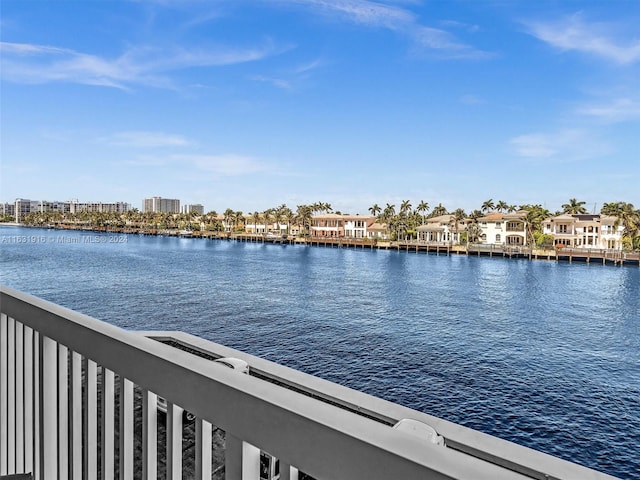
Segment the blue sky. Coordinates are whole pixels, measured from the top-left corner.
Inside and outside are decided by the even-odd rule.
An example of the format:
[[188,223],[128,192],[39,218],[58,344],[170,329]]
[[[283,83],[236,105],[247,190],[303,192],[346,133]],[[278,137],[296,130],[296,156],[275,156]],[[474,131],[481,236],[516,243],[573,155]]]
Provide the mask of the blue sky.
[[158,196],[180,199],[182,203],[202,203],[206,210],[260,211],[286,203],[289,207],[321,201],[344,213],[366,213],[371,205],[399,204],[404,199],[471,211],[489,199],[515,204],[540,203],[553,212],[572,197],[586,202],[590,211],[604,202],[627,201],[640,208],[640,4],[636,0],[565,1],[273,0],[41,1],[3,0],[1,7],[1,202],[19,197],[50,200],[125,201],[140,209],[143,197]]

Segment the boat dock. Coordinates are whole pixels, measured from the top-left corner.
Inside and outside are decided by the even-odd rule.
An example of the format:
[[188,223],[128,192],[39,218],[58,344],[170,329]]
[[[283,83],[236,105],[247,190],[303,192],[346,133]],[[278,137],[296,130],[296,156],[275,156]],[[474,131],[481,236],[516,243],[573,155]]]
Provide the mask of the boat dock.
[[404,251],[411,253],[421,253],[441,255],[461,255],[536,260],[561,261],[572,263],[597,263],[605,265],[624,266],[640,266],[640,252],[624,252],[616,250],[572,248],[538,249],[520,246],[486,245],[479,244],[461,245],[453,245],[441,243],[428,243],[413,241],[378,241],[366,239],[319,237],[281,237],[269,238],[262,235],[238,234],[239,235],[205,236],[209,238],[215,238],[254,243],[298,244],[331,248],[376,249]]

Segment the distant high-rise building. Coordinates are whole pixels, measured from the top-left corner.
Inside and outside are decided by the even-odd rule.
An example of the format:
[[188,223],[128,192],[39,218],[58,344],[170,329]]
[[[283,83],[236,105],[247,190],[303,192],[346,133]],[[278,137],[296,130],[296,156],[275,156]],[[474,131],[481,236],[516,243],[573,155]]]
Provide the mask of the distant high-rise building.
[[131,209],[130,204],[123,202],[104,203],[102,202],[78,202],[76,199],[69,202],[71,213],[76,213],[84,211],[91,212],[106,212],[125,213]]
[[143,204],[143,212],[155,212],[180,213],[180,201],[177,199],[170,199],[159,197],[153,197],[144,199]]
[[13,203],[8,203],[4,202],[6,203],[0,204],[0,214],[3,216],[8,216],[15,217],[15,204]]
[[188,205],[183,205],[181,208],[181,213],[187,213],[194,212],[199,215],[203,215],[204,213],[204,206],[200,204],[186,204]]
[[31,213],[35,213],[58,212],[62,214],[73,214],[84,211],[93,212],[109,212],[124,213],[130,210],[130,204],[123,202],[104,203],[100,202],[86,202],[80,203],[76,200],[62,202],[41,200],[37,201],[19,198],[15,200],[13,210],[16,222],[21,222],[25,217]]

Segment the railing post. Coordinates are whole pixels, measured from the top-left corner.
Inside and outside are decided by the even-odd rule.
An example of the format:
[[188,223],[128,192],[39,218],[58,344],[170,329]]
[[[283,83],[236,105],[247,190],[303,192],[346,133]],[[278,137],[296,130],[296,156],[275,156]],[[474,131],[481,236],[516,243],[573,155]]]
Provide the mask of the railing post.
[[41,362],[41,334],[34,330],[33,333],[33,408],[33,453],[33,466],[34,478],[41,479],[40,447],[41,443],[41,435],[40,424],[41,414],[40,393],[42,389],[40,368]]
[[83,400],[84,406],[83,411],[85,420],[84,427],[85,432],[83,449],[84,451],[84,474],[83,478],[87,480],[97,480],[97,449],[98,445],[97,434],[97,364],[93,361],[85,358],[84,364],[85,376],[85,392]]
[[157,395],[143,388],[142,397],[142,406],[143,422],[142,433],[143,437],[142,454],[142,459],[143,463],[142,468],[142,476],[143,480],[156,480],[157,476]]
[[82,480],[82,409],[82,358],[80,354],[72,351],[71,362],[71,452],[71,466],[70,477],[74,480]]
[[259,479],[260,475],[260,449],[244,441],[242,443],[242,476],[243,480],[252,480]]
[[260,449],[227,432],[226,437],[225,464],[226,480],[256,480],[260,478]]
[[115,377],[114,372],[102,366],[102,408],[101,443],[102,480],[112,480],[115,474],[114,463],[114,442],[115,434],[114,430],[115,410],[115,404],[114,400],[115,390]]
[[7,453],[8,441],[8,430],[7,426],[8,418],[7,414],[8,402],[8,361],[7,357],[8,353],[8,318],[5,314],[1,314],[0,317],[0,475],[6,475],[8,472],[7,466],[8,460]]
[[196,431],[195,436],[196,446],[196,478],[200,480],[207,480],[211,479],[212,445],[212,424],[200,418],[196,418]]
[[134,393],[133,382],[120,375],[120,398],[119,453],[120,461],[119,466],[120,480],[133,480],[134,450],[133,442],[134,432]]
[[280,461],[280,480],[298,480],[298,469],[290,465],[285,462]]
[[58,440],[57,424],[58,408],[57,385],[58,376],[57,363],[57,342],[40,334],[40,379],[41,383],[39,404],[40,410],[40,476],[42,480],[58,480],[58,452],[57,448]]
[[24,460],[24,472],[34,472],[34,414],[33,416],[34,394],[33,382],[34,376],[34,361],[33,354],[34,350],[33,345],[34,337],[32,328],[25,326],[24,329],[24,433],[25,431],[24,440],[25,451]]
[[58,444],[59,466],[59,478],[64,479],[70,478],[68,469],[69,463],[69,424],[68,420],[69,416],[69,405],[68,396],[69,392],[68,381],[68,348],[62,345],[58,345]]
[[242,440],[227,432],[225,439],[225,480],[242,480]]
[[183,425],[182,421],[183,409],[169,402],[167,404],[166,431],[166,462],[167,480],[182,480],[182,441]]
[[7,337],[8,341],[7,356],[7,366],[8,370],[7,385],[7,429],[8,433],[7,454],[7,460],[6,464],[8,473],[15,473],[15,382],[15,319],[8,317]]
[[15,469],[16,473],[24,473],[24,458],[25,454],[24,445],[24,374],[24,328],[22,322],[15,322],[15,387],[16,395],[15,400],[16,404],[15,413],[16,418],[15,421],[16,434],[15,438],[16,450],[16,462]]

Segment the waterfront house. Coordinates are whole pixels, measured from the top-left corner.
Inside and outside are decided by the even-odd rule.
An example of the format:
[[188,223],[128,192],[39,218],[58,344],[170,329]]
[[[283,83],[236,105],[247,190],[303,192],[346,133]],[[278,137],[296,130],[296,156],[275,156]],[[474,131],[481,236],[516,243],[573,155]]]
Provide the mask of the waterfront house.
[[[286,235],[287,233],[294,234],[294,230],[290,229],[291,225],[284,222],[273,221],[265,224],[264,218],[260,216],[254,217],[254,215],[244,215],[244,232],[248,234],[268,234],[270,233],[278,235]],[[296,232],[300,229],[296,228]]]
[[351,238],[367,238],[367,228],[375,222],[375,218],[373,217],[357,215],[343,215],[345,236]]
[[326,214],[316,215],[312,216],[311,229],[311,236],[330,237],[335,237],[335,238],[344,236],[344,221],[341,214],[327,213]]
[[450,214],[428,218],[424,224],[416,228],[418,241],[422,243],[433,244],[460,244],[460,234],[465,231],[468,223],[467,218],[456,222],[455,216]]
[[366,238],[370,237],[367,231],[368,227],[374,225],[375,221],[375,217],[359,215],[347,215],[331,213],[327,213],[313,216],[311,226],[311,235],[314,236],[334,238],[346,237],[347,238]]
[[509,213],[493,212],[483,217],[478,218],[478,223],[482,231],[481,240],[483,244],[518,246],[526,245],[527,241],[526,216],[527,211],[521,211],[513,213]]
[[563,214],[543,220],[543,234],[553,236],[555,245],[564,247],[581,248],[612,249],[618,250],[622,248],[622,240],[624,227],[617,217],[595,214]]
[[370,239],[387,240],[389,239],[388,228],[388,224],[379,223],[374,219],[373,223],[367,226],[366,234],[366,238]]

